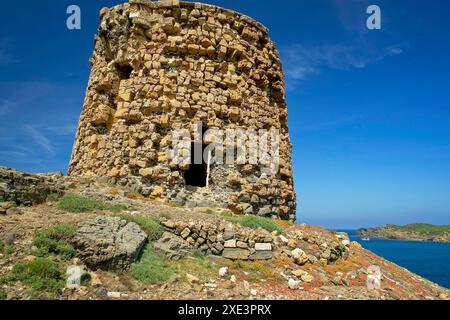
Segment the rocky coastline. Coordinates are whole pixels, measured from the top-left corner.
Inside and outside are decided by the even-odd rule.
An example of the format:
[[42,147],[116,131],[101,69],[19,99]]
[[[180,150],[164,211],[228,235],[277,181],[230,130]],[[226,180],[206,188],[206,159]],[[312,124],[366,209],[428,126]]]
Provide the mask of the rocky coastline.
[[435,226],[427,224],[410,224],[405,226],[387,225],[381,227],[367,228],[362,228],[357,231],[358,235],[365,238],[370,238],[390,240],[403,240],[412,241],[435,242],[439,242],[446,243],[450,242],[450,226]]

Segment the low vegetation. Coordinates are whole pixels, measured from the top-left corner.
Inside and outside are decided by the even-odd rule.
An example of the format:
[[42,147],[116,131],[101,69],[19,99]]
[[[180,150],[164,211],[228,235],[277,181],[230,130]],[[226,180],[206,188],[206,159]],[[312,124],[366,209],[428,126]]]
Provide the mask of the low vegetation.
[[58,207],[64,210],[75,213],[88,212],[96,210],[102,210],[111,211],[116,213],[120,212],[126,208],[121,205],[114,205],[108,204],[96,199],[86,197],[71,193],[66,193],[58,202]]
[[0,240],[0,254],[2,254],[6,256],[8,256],[13,253],[13,247],[10,245],[5,244],[4,242]]
[[248,276],[248,280],[252,282],[260,281],[261,279],[268,280],[274,280],[278,278],[278,275],[275,268],[267,262],[263,261],[242,261],[238,260],[236,261],[228,261],[224,264],[229,267],[230,273],[234,273],[239,272],[244,269]]
[[389,225],[389,227],[391,227],[400,231],[411,232],[422,234],[433,235],[450,234],[450,226],[442,226],[427,224],[423,224],[420,223],[416,224],[408,224],[403,226],[393,225]]
[[167,281],[174,272],[174,270],[168,266],[168,263],[165,258],[164,255],[157,253],[151,245],[147,245],[144,250],[142,254],[141,259],[136,263],[132,265],[131,272],[133,277],[137,280],[146,284],[155,284],[161,282]]
[[261,217],[249,215],[248,216],[230,217],[226,217],[227,220],[234,223],[240,224],[240,225],[254,229],[261,228],[266,230],[270,232],[276,231],[280,234],[283,233],[283,228],[276,223],[276,221],[270,218]]
[[150,242],[151,241],[155,241],[159,239],[163,233],[162,228],[158,220],[152,218],[141,216],[136,216],[124,214],[117,214],[117,216],[123,219],[128,221],[133,222],[139,225],[143,231],[147,233]]
[[10,273],[7,277],[8,282],[15,281],[19,281],[24,285],[36,290],[41,294],[45,292],[55,295],[59,295],[64,285],[64,281],[58,264],[55,262],[47,258],[37,258],[34,260],[29,262],[19,263],[15,265]]
[[70,239],[74,234],[76,230],[75,226],[63,224],[59,224],[44,230],[36,232],[33,239],[33,245],[37,247],[36,255],[40,257],[46,257],[51,254],[55,254],[61,256],[65,261],[73,257],[75,253],[75,249],[70,243]]

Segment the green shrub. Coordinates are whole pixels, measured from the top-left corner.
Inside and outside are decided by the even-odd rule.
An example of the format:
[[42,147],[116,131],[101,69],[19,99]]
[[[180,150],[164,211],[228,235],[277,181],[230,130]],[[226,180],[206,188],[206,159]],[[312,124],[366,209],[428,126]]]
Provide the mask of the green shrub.
[[136,263],[132,265],[131,271],[134,278],[141,282],[148,284],[153,284],[161,282],[167,281],[174,272],[174,270],[168,266],[164,256],[161,254],[157,253],[151,245],[147,245],[144,251],[140,260]]
[[0,289],[0,300],[6,300],[7,296],[7,294],[4,290]]
[[1,194],[0,196],[0,202],[5,202],[5,200],[3,196]]
[[107,210],[118,213],[126,208],[122,205],[115,205],[107,204],[99,200],[70,193],[66,193],[58,202],[58,208],[71,212],[77,213],[84,212],[88,212],[96,210]]
[[41,231],[37,231],[34,236],[33,240],[33,244],[38,248],[36,255],[41,257],[45,257],[52,253],[58,255],[60,255],[63,259],[67,260],[73,257],[75,253],[75,249],[70,243],[70,239],[74,234],[77,228],[71,225],[59,224],[48,229]]
[[273,219],[269,218],[250,215],[246,216],[234,217],[224,217],[228,220],[234,223],[237,223],[243,226],[248,227],[254,229],[256,229],[260,227],[270,232],[275,231],[279,233],[283,233],[283,228],[276,223]]
[[144,232],[146,232],[149,238],[149,241],[155,241],[159,239],[163,233],[162,228],[158,220],[152,218],[141,216],[135,216],[123,214],[118,214],[117,216],[125,220],[136,223],[137,224],[141,227]]
[[38,258],[32,261],[24,263],[19,263],[14,266],[9,277],[9,281],[19,281],[23,284],[36,290],[45,291],[55,294],[59,294],[64,286],[64,281],[61,275],[58,264],[46,258]]
[[400,231],[411,232],[428,235],[433,235],[450,234],[450,227],[449,225],[441,226],[421,223],[418,223],[414,224],[409,224],[402,226],[393,225],[389,225],[387,226]]

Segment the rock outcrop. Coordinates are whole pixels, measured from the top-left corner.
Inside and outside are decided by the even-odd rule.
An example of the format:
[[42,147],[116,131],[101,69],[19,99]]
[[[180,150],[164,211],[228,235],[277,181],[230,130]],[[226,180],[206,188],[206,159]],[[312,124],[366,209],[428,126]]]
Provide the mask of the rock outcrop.
[[0,201],[7,201],[15,203],[17,205],[24,205],[39,204],[45,202],[48,196],[53,193],[61,195],[64,191],[64,186],[62,182],[63,177],[62,173],[35,174],[31,174],[4,167],[0,167]]
[[356,233],[362,237],[383,239],[392,240],[426,241],[429,242],[450,242],[450,226],[437,226],[429,224],[409,224],[404,226],[394,225],[386,225],[381,227],[369,228],[361,228]]
[[77,250],[77,255],[90,269],[121,270],[128,269],[131,265],[138,257],[144,245],[147,240],[147,236],[136,223],[128,222],[117,217],[100,217],[83,222],[77,231],[72,241]]

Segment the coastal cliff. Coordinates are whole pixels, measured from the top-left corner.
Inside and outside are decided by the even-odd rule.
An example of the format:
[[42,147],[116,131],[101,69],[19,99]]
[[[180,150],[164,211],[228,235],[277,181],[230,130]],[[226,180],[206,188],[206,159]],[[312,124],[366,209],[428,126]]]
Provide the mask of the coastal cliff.
[[369,228],[362,228],[357,231],[357,234],[363,237],[393,240],[427,241],[430,242],[450,242],[450,226],[437,226],[429,224],[408,224],[403,226],[395,225],[386,225],[381,227]]

